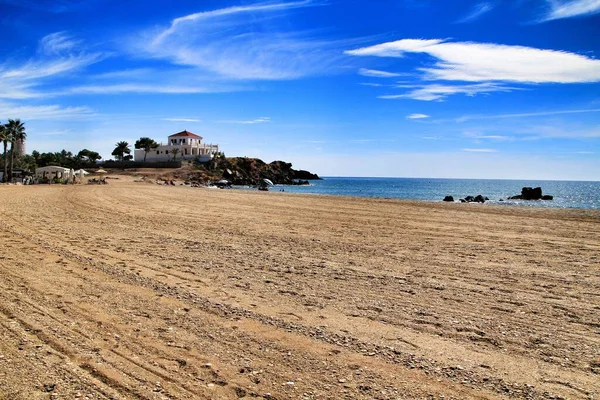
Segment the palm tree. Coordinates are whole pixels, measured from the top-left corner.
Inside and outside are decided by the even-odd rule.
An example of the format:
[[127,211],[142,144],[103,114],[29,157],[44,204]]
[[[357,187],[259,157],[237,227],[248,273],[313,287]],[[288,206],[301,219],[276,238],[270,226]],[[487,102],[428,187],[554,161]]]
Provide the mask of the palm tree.
[[146,159],[147,153],[154,149],[155,149],[160,145],[157,143],[152,139],[148,137],[143,137],[136,141],[134,145],[135,149],[142,149],[145,151],[143,160],[145,163]]
[[118,161],[123,161],[124,157],[124,154],[130,154],[132,150],[128,147],[131,146],[125,141],[121,141],[117,143],[115,148],[111,154],[111,155],[115,156]]
[[7,149],[8,142],[10,141],[10,136],[8,131],[6,125],[2,124],[0,124],[0,139],[3,143],[3,148],[4,168],[3,181],[5,182],[7,179],[8,166]]
[[181,151],[180,150],[179,148],[174,148],[172,151],[173,157],[173,161],[176,161],[177,154]]
[[15,144],[18,143],[23,144],[26,138],[26,133],[24,124],[18,119],[15,120],[9,119],[6,129],[8,132],[11,145],[10,152],[10,177],[12,180],[12,175],[14,162],[14,158]]

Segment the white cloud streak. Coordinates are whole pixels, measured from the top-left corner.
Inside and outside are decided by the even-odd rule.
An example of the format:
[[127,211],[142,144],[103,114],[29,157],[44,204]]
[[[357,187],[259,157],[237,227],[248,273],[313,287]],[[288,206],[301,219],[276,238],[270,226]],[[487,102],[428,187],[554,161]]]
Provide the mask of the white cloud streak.
[[76,48],[81,43],[63,32],[58,32],[45,36],[40,40],[38,56],[19,65],[6,63],[0,64],[0,98],[17,99],[24,99],[48,96],[54,94],[40,91],[39,87],[50,80],[71,73],[98,62],[106,57],[100,53],[87,53]]
[[358,73],[363,76],[379,78],[390,78],[402,76],[404,74],[388,72],[384,71],[376,70],[361,68]]
[[596,14],[600,12],[600,0],[573,0],[569,1],[559,0],[546,0],[550,8],[548,14],[541,20],[546,21],[568,18],[586,16]]
[[347,51],[346,54],[357,56],[402,57],[407,53],[416,53],[427,54],[439,60],[432,67],[419,69],[427,80],[446,80],[476,82],[498,81],[528,83],[576,83],[600,81],[600,60],[587,57],[578,54],[561,51],[540,49],[530,47],[468,42],[449,42],[442,40],[404,39]]
[[22,105],[0,102],[0,115],[5,116],[8,118],[19,118],[23,120],[48,120],[65,119],[70,120],[75,119],[88,118],[96,116],[93,110],[88,107],[65,107],[58,105],[44,105],[40,106]]
[[460,94],[464,94],[471,97],[480,94],[488,94],[492,92],[504,91],[504,92],[516,89],[492,83],[482,83],[471,85],[453,85],[435,84],[415,86],[416,85],[400,85],[399,88],[414,88],[407,93],[395,95],[383,95],[377,97],[383,99],[409,99],[425,101],[442,101],[451,95]]
[[483,2],[475,5],[472,9],[469,14],[457,21],[457,23],[466,23],[474,21],[478,19],[485,14],[489,12],[495,8],[495,4],[488,2]]
[[549,116],[569,114],[592,113],[596,113],[600,112],[600,109],[581,109],[577,110],[559,110],[538,112],[522,113],[505,114],[489,115],[477,115],[465,116],[457,118],[455,122],[464,122],[472,120],[498,119],[511,118],[525,118],[532,117]]
[[407,116],[406,118],[409,119],[424,119],[429,118],[429,115],[418,113],[414,114],[412,114]]
[[258,124],[271,122],[271,121],[270,117],[261,117],[251,120],[225,120],[217,121],[215,122],[221,123],[242,124],[250,125],[253,124]]
[[307,1],[261,3],[245,6],[232,7],[192,14],[174,19],[168,28],[150,33],[136,39],[131,51],[135,53],[168,60],[175,64],[194,67],[199,71],[210,74],[212,78],[249,80],[283,80],[318,74],[327,72],[343,54],[336,49],[342,44],[312,39],[303,33],[282,30],[276,19],[285,16],[285,13],[294,9],[323,5],[321,1]]
[[72,87],[65,91],[61,92],[61,94],[110,94],[133,93],[150,93],[173,94],[186,94],[209,93],[217,92],[218,90],[199,87],[179,85],[161,84],[153,84],[121,83],[123,84],[103,85],[87,85]]

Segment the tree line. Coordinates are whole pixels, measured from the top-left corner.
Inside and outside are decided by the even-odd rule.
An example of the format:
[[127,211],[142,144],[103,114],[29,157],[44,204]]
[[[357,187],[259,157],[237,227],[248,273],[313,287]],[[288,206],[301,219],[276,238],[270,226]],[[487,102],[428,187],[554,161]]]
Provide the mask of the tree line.
[[[23,145],[26,138],[26,131],[23,123],[18,119],[9,119],[7,124],[0,124],[0,139],[3,145],[3,180],[4,182],[8,181],[8,177],[12,175],[15,159],[15,148],[17,144]],[[8,150],[8,146],[10,143],[10,150]]]
[[[17,145],[23,146],[27,136],[24,123],[17,119],[9,119],[7,124],[0,124],[0,140],[3,145],[2,161],[4,173],[3,182],[9,181],[14,169],[19,168],[32,172],[37,168],[54,165],[74,169],[95,167],[102,156],[97,152],[88,149],[84,149],[75,154],[64,149],[59,152],[47,152],[41,153],[35,150],[29,155],[16,152]],[[132,161],[131,148],[129,142],[121,141],[116,144],[111,154],[116,161],[123,162]],[[149,152],[159,147],[159,143],[148,137],[143,137],[135,142],[134,148],[144,150],[144,158],[142,162],[146,162],[146,157]],[[173,161],[177,160],[179,149],[176,148],[172,150]]]

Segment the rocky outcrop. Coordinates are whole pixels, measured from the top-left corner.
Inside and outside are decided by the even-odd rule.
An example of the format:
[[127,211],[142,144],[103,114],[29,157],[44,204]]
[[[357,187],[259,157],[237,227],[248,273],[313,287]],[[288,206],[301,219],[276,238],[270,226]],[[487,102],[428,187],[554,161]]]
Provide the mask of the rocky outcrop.
[[516,195],[508,198],[510,199],[531,200],[552,200],[554,196],[547,195],[543,195],[541,187],[537,187],[533,188],[529,187],[523,187],[520,195]]
[[268,164],[257,158],[239,157],[228,158],[222,157],[214,159],[208,163],[201,166],[212,173],[220,179],[226,179],[234,185],[257,185],[264,179],[268,179],[277,184],[304,185],[309,184],[308,180],[319,179],[318,175],[304,170],[294,170],[291,163],[280,161],[275,161]]
[[445,196],[443,200],[445,202],[454,202],[454,200],[453,196]]

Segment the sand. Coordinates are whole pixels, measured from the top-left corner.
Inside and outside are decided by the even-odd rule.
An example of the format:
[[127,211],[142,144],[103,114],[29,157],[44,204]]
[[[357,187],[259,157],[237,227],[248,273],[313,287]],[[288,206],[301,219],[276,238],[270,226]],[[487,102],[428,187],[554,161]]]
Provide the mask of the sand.
[[132,177],[121,177],[107,185],[76,185],[0,186],[0,399],[249,399],[437,399],[552,398],[591,399],[600,395],[600,212],[400,201],[161,186],[134,182]]

